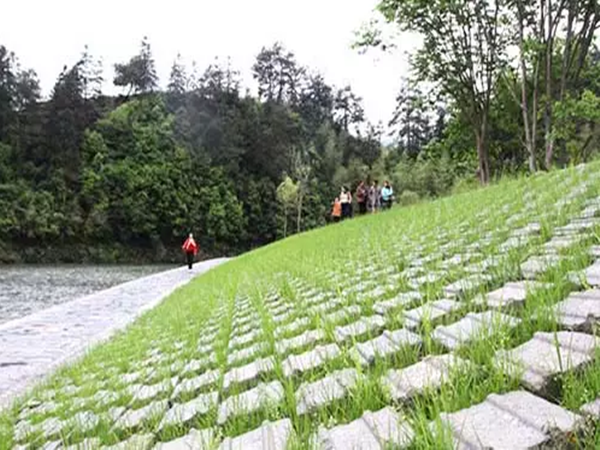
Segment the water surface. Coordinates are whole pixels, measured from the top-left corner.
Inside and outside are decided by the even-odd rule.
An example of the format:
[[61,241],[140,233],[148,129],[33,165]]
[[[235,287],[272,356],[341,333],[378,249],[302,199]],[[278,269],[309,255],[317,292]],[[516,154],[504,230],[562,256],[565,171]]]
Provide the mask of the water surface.
[[20,265],[18,266],[0,266],[0,324],[32,313],[45,308],[68,301],[150,274],[174,268],[174,266],[156,265],[111,265],[64,265],[50,266]]

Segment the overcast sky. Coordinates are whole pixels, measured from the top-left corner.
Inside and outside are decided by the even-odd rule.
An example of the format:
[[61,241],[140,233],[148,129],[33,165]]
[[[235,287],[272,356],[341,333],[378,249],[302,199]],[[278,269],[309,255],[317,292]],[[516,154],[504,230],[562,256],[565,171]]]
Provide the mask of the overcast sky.
[[95,1],[81,0],[31,0],[27,1],[7,1],[3,6],[3,19],[0,28],[0,43],[16,53],[24,67],[35,69],[41,80],[44,95],[48,95],[63,65],[75,63],[87,43],[92,55],[102,57],[106,80],[111,81],[113,63],[125,61],[138,52],[142,36],[149,36],[162,86],[166,85],[170,67],[178,52],[187,64],[195,61],[201,71],[217,57],[231,57],[232,65],[242,73],[244,83],[254,89],[250,69],[261,47],[280,41],[295,54],[299,63],[321,72],[330,83],[340,86],[351,84],[356,93],[363,98],[367,117],[370,121],[387,123],[394,108],[394,100],[402,76],[407,73],[406,52],[415,46],[413,38],[402,39],[394,54],[369,53],[363,56],[350,48],[356,30],[375,15],[374,10],[377,0],[172,0],[168,1],[114,0]]

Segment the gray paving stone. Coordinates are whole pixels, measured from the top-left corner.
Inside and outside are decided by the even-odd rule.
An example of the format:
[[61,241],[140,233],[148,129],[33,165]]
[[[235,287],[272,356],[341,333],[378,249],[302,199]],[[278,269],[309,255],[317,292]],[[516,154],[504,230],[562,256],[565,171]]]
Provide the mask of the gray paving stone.
[[356,343],[350,353],[354,359],[362,365],[368,365],[373,363],[377,357],[384,358],[400,351],[403,347],[420,345],[422,343],[420,336],[405,329],[401,329],[391,332],[386,330],[378,337],[366,342],[360,343]]
[[143,423],[152,418],[164,415],[168,407],[168,401],[166,400],[154,402],[140,409],[130,410],[126,411],[115,423],[115,428],[125,430],[133,429],[138,427]]
[[[567,443],[565,439],[583,425],[583,418],[526,391],[517,391],[502,395],[492,394],[482,403],[451,414],[444,413],[440,414],[441,423],[448,426],[452,431],[455,449],[522,449],[547,448],[560,448]],[[431,428],[437,430],[437,424],[432,423]]]
[[234,416],[248,414],[271,405],[275,405],[281,402],[284,397],[284,389],[282,384],[278,381],[274,381],[266,384],[262,383],[254,388],[235,396],[230,397],[220,403],[218,411],[217,423],[220,425],[224,424],[228,419]]
[[540,274],[556,266],[561,261],[561,257],[557,255],[553,254],[533,256],[528,259],[528,260],[521,264],[521,271],[524,278],[529,279],[534,279]]
[[253,342],[259,338],[262,334],[262,330],[260,329],[253,329],[248,333],[238,336],[230,340],[228,347],[230,349],[247,345]]
[[48,439],[54,437],[58,436],[64,429],[66,427],[66,423],[55,417],[51,417],[42,422],[39,427],[44,437]]
[[76,414],[71,418],[65,421],[65,426],[68,426],[69,428],[76,429],[83,433],[87,433],[91,431],[98,426],[100,422],[100,418],[95,414],[89,411],[84,411]]
[[354,369],[343,369],[331,373],[326,377],[314,382],[301,384],[295,394],[297,409],[297,413],[300,415],[312,412],[346,396],[349,390],[355,386],[359,376],[358,372]]
[[552,284],[532,281],[520,281],[516,282],[508,282],[503,287],[488,293],[489,294],[483,294],[475,298],[474,303],[481,305],[486,305],[491,308],[500,309],[509,307],[522,305],[525,301],[527,295],[538,290],[551,288]]
[[265,374],[274,370],[275,365],[275,361],[273,357],[268,357],[266,358],[258,359],[246,365],[229,370],[224,376],[223,389],[227,390],[233,384],[250,382],[258,379],[261,374]]
[[594,358],[596,349],[600,343],[600,339],[583,333],[563,331],[555,333],[536,332],[531,340],[512,350],[499,350],[495,356],[495,363],[509,374],[520,376],[523,385],[533,391],[541,391],[545,389],[551,378],[561,373],[576,369],[591,362]]
[[584,236],[582,235],[570,235],[568,236],[555,236],[549,241],[543,244],[541,248],[543,253],[550,254],[555,254],[565,250],[575,245],[583,240]]
[[32,424],[26,420],[21,420],[15,425],[14,430],[14,438],[17,442],[21,442],[26,440],[28,436],[36,432],[37,427]]
[[516,237],[510,237],[498,247],[499,251],[505,253],[503,252],[508,252],[512,250],[520,248],[528,244],[530,240],[530,236],[520,236]]
[[595,400],[586,404],[585,404],[580,408],[580,412],[583,414],[590,416],[596,419],[600,419],[600,397]]
[[158,443],[153,450],[209,450],[214,449],[214,445],[216,440],[215,432],[211,429],[202,429],[204,430],[191,429],[188,434],[180,438],[164,443]]
[[371,450],[384,450],[388,448],[408,448],[414,439],[414,432],[408,423],[402,421],[399,415],[390,407],[386,407],[376,412],[365,411],[362,417],[348,424],[337,426],[331,429],[319,428],[316,447],[325,450],[348,450],[352,449]]
[[584,270],[584,275],[588,284],[591,286],[600,286],[600,261],[597,261],[589,267]]
[[120,399],[120,395],[113,391],[99,390],[93,397],[93,399],[96,404],[100,406],[108,406],[114,403]]
[[253,345],[240,350],[229,353],[228,358],[228,363],[230,366],[235,365],[243,361],[250,359],[258,354],[264,352],[268,348],[265,342],[260,342]]
[[286,334],[294,334],[303,329],[309,326],[311,322],[309,318],[305,317],[304,318],[300,318],[289,324],[278,328],[275,330],[274,335],[277,339],[278,338]]
[[153,399],[164,394],[168,394],[173,387],[173,384],[170,379],[162,382],[151,385],[134,385],[130,386],[127,390],[130,395],[132,395],[132,401],[145,401]]
[[555,312],[559,323],[565,328],[572,330],[592,331],[594,327],[600,320],[600,289],[593,289],[582,292],[576,292],[571,294],[563,301],[555,305]]
[[165,415],[159,426],[159,430],[168,426],[185,424],[196,417],[203,415],[209,412],[211,408],[216,407],[219,396],[217,392],[210,392],[212,393],[202,394],[196,398],[186,403],[173,405]]
[[154,435],[149,433],[145,434],[137,434],[132,436],[126,440],[119,443],[115,445],[102,447],[102,450],[149,450],[154,442]]
[[300,348],[304,347],[311,344],[314,344],[324,339],[325,339],[325,332],[321,329],[314,330],[307,330],[302,334],[293,338],[280,340],[275,343],[276,351],[280,354]]
[[434,339],[446,347],[453,350],[462,345],[480,337],[488,336],[499,328],[511,328],[517,326],[522,320],[496,311],[487,311],[482,313],[469,313],[462,319],[451,325],[445,326],[441,325],[436,328],[432,335]]
[[385,319],[381,316],[376,314],[368,317],[364,317],[353,323],[343,326],[336,327],[334,331],[335,340],[340,343],[359,337],[368,333],[373,333],[385,326]]
[[427,284],[434,284],[439,282],[443,280],[447,275],[447,273],[441,272],[430,272],[425,275],[409,280],[407,284],[411,289],[418,290],[422,287]]
[[43,402],[32,408],[27,408],[22,410],[19,415],[19,419],[24,419],[36,415],[44,416],[52,413],[58,409],[59,405],[52,401],[47,402]]
[[56,441],[48,442],[45,443],[41,448],[41,450],[60,450],[62,446],[62,445],[61,441],[57,440]]
[[377,302],[373,306],[373,310],[377,313],[382,315],[392,310],[397,308],[406,306],[418,300],[422,300],[422,294],[418,292],[414,291],[412,292],[407,292],[401,293],[394,297],[390,299]]
[[475,274],[454,282],[444,287],[443,291],[446,296],[452,298],[461,296],[473,291],[475,291],[484,287],[491,281],[492,277],[485,274]]
[[175,398],[182,394],[193,393],[198,391],[204,387],[209,386],[214,383],[218,381],[220,376],[220,372],[217,368],[213,370],[210,370],[197,377],[189,379],[185,379],[180,382],[173,391],[172,398]]
[[226,438],[219,447],[219,450],[285,450],[290,448],[290,444],[294,434],[293,428],[290,419],[283,419],[275,422],[264,422],[261,427],[234,438]]
[[323,316],[323,321],[334,324],[346,320],[351,317],[359,315],[361,311],[360,307],[356,305],[353,305],[346,307],[334,312],[324,315]]
[[107,414],[109,419],[113,422],[116,422],[127,410],[127,408],[121,406],[119,407],[114,407],[110,408]]
[[449,376],[454,371],[463,370],[469,363],[462,359],[451,354],[445,354],[443,355],[431,355],[424,358],[419,362],[411,366],[399,370],[391,369],[382,377],[381,382],[382,386],[386,389],[392,399],[396,401],[405,401],[423,393],[427,390],[439,389],[444,384],[448,382]]
[[335,344],[327,344],[329,345],[317,346],[309,351],[299,355],[289,355],[282,363],[284,377],[288,377],[314,369],[323,365],[328,361],[336,358],[341,355],[341,349]]
[[424,320],[432,321],[440,318],[460,308],[461,304],[456,301],[448,299],[442,299],[436,301],[427,303],[419,307],[404,312],[405,326],[410,329],[415,329],[419,327]]

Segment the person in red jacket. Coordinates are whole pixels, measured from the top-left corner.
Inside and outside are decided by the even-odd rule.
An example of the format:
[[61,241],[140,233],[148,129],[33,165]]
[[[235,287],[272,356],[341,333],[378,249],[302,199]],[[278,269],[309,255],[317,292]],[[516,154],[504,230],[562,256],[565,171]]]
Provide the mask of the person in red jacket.
[[188,237],[182,246],[182,248],[186,255],[187,259],[188,268],[191,270],[193,266],[194,259],[198,252],[198,246],[196,242],[193,237],[191,232]]

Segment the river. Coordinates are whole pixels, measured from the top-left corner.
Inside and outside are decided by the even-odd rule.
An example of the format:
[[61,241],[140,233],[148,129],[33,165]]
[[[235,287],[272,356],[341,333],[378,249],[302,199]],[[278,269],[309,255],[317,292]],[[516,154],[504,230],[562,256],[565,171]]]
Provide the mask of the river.
[[45,308],[81,297],[103,289],[154,273],[174,268],[174,266],[156,265],[115,265],[111,266],[105,265],[92,266],[66,265],[51,266],[19,265],[17,266],[0,266],[0,324],[25,316]]

